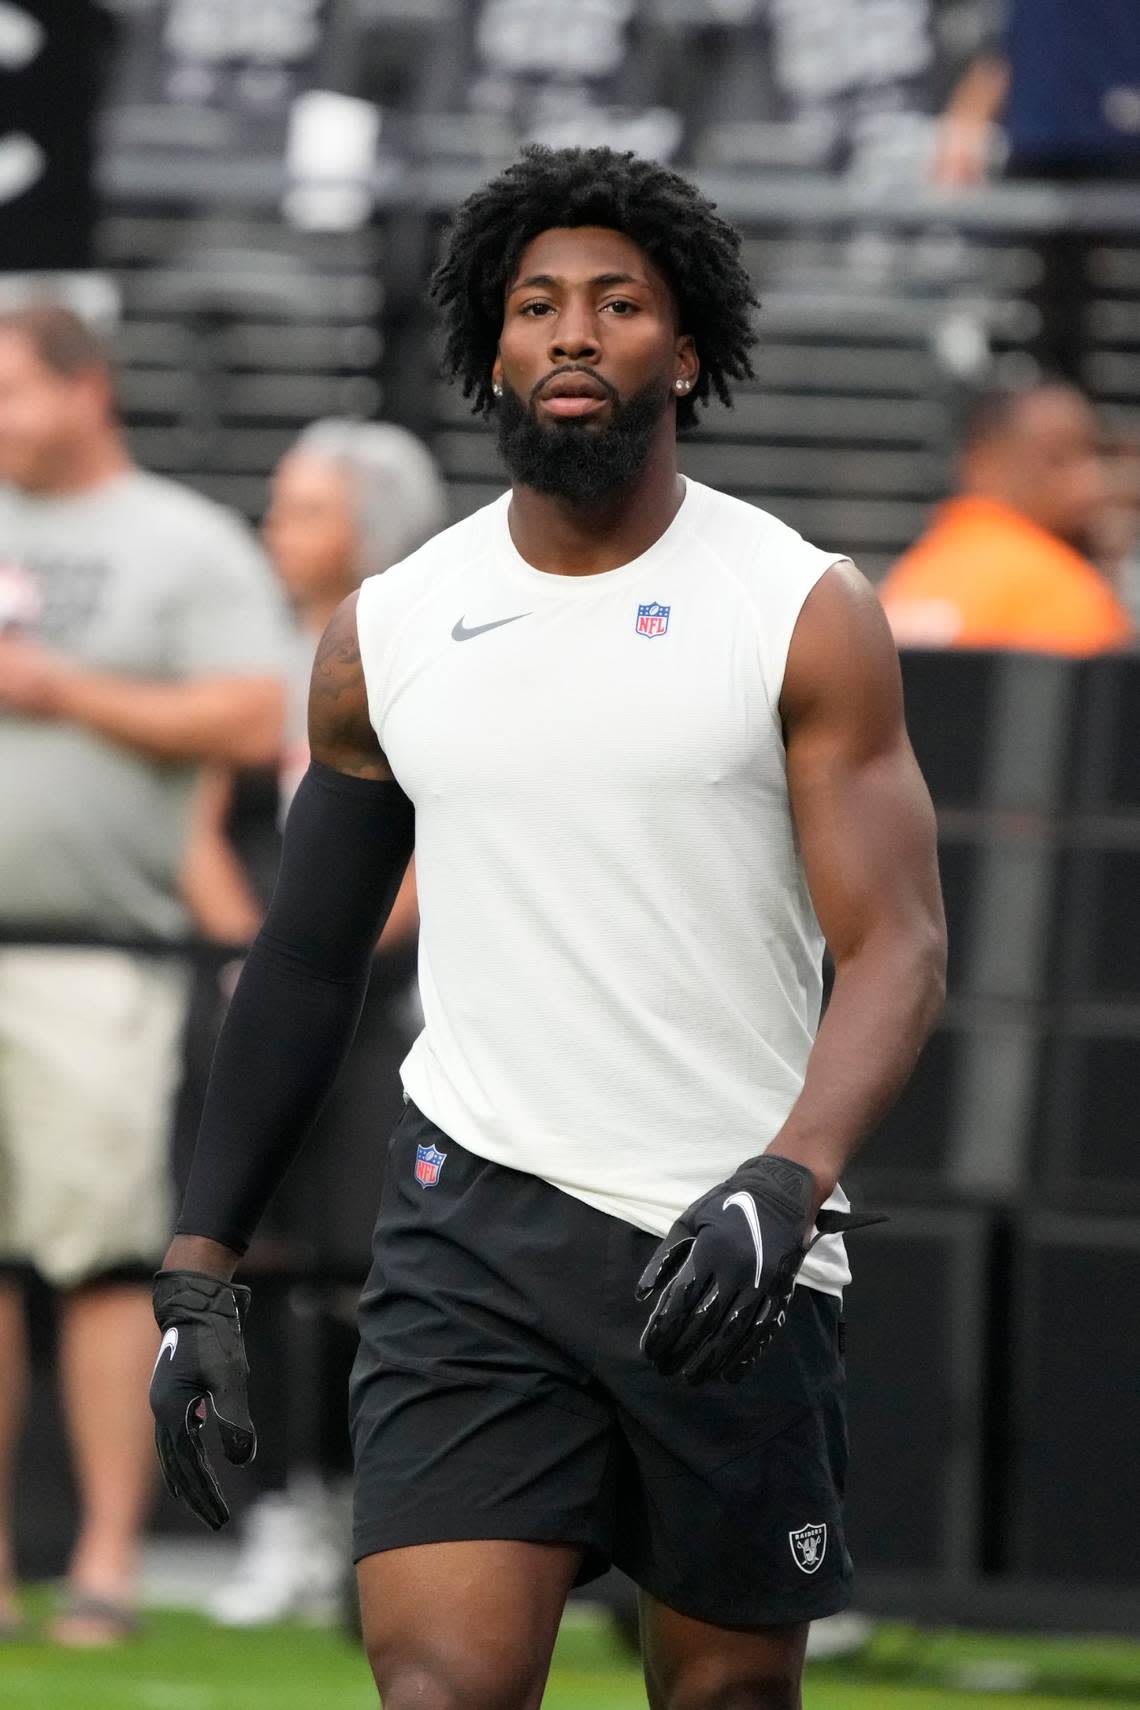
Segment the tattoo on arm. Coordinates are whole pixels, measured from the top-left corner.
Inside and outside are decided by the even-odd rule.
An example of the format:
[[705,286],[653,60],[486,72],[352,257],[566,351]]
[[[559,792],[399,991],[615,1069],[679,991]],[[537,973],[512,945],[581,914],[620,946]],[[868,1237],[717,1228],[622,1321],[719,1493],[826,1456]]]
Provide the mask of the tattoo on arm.
[[352,595],[336,610],[319,643],[311,677],[308,714],[310,752],[313,758],[350,776],[383,780],[393,777],[370,722],[366,690],[356,623],[356,594]]

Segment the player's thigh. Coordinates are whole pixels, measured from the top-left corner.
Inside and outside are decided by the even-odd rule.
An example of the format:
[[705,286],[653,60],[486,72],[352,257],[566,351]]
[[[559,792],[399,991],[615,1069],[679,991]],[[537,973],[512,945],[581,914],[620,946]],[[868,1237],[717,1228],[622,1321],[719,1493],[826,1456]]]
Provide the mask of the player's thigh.
[[365,1646],[385,1710],[535,1710],[540,1705],[564,1602],[582,1561],[583,1550],[576,1545],[489,1539],[452,1541],[391,1549],[364,1557],[357,1565]]
[[111,1266],[158,1257],[168,1232],[170,1200],[168,1156],[170,1115],[179,1079],[187,987],[182,971],[159,960],[109,951],[52,949],[3,952],[3,1122],[11,1201],[4,1242],[15,1256],[34,1261],[51,1281],[67,1287]]
[[809,1626],[808,1621],[767,1627],[748,1632],[721,1628],[676,1612],[644,1592],[640,1599],[643,1662],[651,1710],[800,1710],[802,1673]]

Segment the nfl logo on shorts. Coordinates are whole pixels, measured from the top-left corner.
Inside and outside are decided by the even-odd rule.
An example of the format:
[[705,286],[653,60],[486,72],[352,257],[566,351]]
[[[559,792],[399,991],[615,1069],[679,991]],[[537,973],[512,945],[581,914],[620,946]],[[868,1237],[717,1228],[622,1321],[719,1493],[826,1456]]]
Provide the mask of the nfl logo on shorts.
[[432,1145],[424,1146],[418,1145],[414,1172],[415,1178],[422,1188],[434,1187],[438,1182],[442,1166],[447,1156]]
[[639,606],[636,627],[637,634],[652,638],[667,633],[671,606],[654,602]]

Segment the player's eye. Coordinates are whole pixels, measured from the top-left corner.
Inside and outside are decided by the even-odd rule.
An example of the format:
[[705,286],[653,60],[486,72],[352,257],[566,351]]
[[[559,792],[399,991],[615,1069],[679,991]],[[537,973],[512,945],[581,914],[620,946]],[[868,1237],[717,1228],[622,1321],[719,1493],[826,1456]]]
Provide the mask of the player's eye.
[[520,314],[536,317],[553,311],[553,305],[548,302],[539,300],[521,305]]
[[602,305],[604,309],[610,310],[621,318],[623,318],[636,311],[637,305],[627,299],[614,299]]

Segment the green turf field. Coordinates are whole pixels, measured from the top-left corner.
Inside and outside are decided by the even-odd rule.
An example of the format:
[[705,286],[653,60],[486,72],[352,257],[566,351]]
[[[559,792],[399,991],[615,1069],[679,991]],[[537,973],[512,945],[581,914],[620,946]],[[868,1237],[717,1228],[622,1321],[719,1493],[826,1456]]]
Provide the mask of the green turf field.
[[[376,1710],[376,1701],[361,1655],[338,1636],[290,1625],[245,1634],[222,1631],[196,1616],[172,1613],[149,1616],[145,1635],[116,1654],[67,1654],[31,1641],[0,1647],[0,1704],[7,1710]],[[1117,1641],[1051,1641],[1043,1639],[922,1632],[900,1627],[881,1628],[861,1659],[810,1669],[805,1701],[808,1710],[1079,1710],[1119,1710],[1124,1702],[1140,1703],[1140,1647]],[[567,1620],[545,1702],[546,1710],[646,1710],[638,1670],[614,1641],[607,1626],[583,1610]]]

